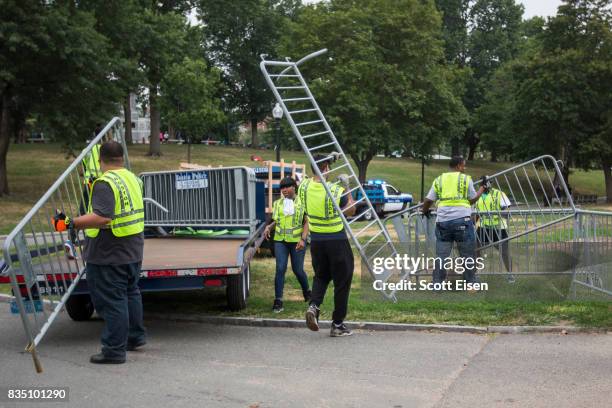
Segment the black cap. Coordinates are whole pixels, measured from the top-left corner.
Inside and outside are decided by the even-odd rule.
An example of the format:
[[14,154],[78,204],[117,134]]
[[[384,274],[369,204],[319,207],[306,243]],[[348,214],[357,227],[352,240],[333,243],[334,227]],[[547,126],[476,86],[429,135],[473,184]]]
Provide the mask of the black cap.
[[287,176],[283,178],[280,183],[280,188],[291,187],[291,186],[295,187],[297,186],[296,182],[292,177],[288,176]]

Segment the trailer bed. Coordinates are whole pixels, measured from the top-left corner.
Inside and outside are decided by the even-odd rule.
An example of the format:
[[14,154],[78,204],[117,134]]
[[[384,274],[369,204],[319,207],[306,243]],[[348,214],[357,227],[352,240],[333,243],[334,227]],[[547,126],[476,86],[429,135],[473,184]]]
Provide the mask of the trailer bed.
[[241,245],[245,243],[245,238],[229,239],[201,239],[175,238],[146,238],[144,244],[144,253],[142,267],[142,271],[172,269],[185,269],[231,267],[240,266],[239,253]]

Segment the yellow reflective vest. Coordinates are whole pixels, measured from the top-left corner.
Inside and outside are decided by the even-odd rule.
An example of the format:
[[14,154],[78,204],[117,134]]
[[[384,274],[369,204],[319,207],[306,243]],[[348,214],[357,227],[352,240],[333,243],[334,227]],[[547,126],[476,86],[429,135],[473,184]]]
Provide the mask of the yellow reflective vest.
[[502,205],[503,193],[499,190],[493,188],[487,193],[482,194],[476,204],[476,208],[478,212],[482,212],[486,214],[479,214],[480,220],[480,225],[483,227],[493,227],[503,229],[507,229],[507,222],[499,215],[493,213],[502,210]]
[[280,198],[273,203],[273,207],[272,218],[275,222],[275,232],[274,239],[275,241],[296,242],[300,241],[303,230],[304,209],[299,199],[294,200],[294,215],[284,215],[283,208],[284,198]]
[[449,173],[444,173],[436,178],[433,183],[433,187],[438,199],[437,207],[450,206],[472,207],[471,206],[468,199],[468,189],[471,178],[470,176],[459,172],[447,172]]
[[[316,182],[311,179],[306,179],[300,185],[298,191],[298,198],[301,202],[305,212],[308,216],[309,230],[316,233],[333,233],[343,230],[343,224],[340,215],[334,208],[333,202],[327,194],[323,185],[321,182]],[[327,183],[335,202],[339,205],[341,196],[344,190],[344,188],[338,184]]]
[[100,164],[99,160],[100,158],[100,145],[98,144],[93,146],[92,150],[85,157],[82,162],[84,169],[84,184],[88,184],[89,180],[97,178],[101,175]]
[[[114,214],[111,221],[110,226],[113,234],[117,237],[121,237],[138,234],[144,231],[144,206],[142,194],[143,189],[142,182],[139,178],[127,169],[119,169],[117,170],[110,170],[106,172],[94,182],[94,184],[102,181],[108,183],[113,191],[115,202]],[[100,230],[95,228],[85,229],[86,236],[90,238],[96,238]],[[92,212],[92,199],[90,195],[88,212]]]

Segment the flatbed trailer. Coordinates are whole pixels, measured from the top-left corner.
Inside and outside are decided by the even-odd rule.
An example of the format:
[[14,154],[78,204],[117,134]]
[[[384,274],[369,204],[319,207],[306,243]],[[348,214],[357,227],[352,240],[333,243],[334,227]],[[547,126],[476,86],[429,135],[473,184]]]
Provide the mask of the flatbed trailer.
[[[210,288],[225,288],[227,303],[230,310],[236,311],[246,308],[250,287],[250,263],[264,239],[263,222],[255,232],[245,238],[221,237],[210,239],[179,237],[147,237],[144,242],[144,251],[139,284],[140,292],[165,292],[185,290],[196,290]],[[94,311],[87,285],[86,273],[84,274],[66,304],[66,310],[73,320],[80,321],[89,319]]]

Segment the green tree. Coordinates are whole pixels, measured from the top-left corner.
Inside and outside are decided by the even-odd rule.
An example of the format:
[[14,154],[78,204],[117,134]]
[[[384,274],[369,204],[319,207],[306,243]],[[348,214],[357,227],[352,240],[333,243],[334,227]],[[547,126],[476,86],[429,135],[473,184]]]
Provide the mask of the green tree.
[[125,138],[128,143],[132,143],[131,113],[130,94],[137,92],[139,87],[147,81],[143,71],[139,65],[140,54],[137,46],[140,42],[140,34],[143,29],[143,7],[138,0],[114,0],[101,2],[96,0],[80,0],[79,7],[83,10],[91,11],[96,19],[95,29],[105,36],[111,44],[113,83],[123,91],[122,102],[124,112],[125,124]]
[[605,174],[607,199],[612,203],[612,186],[611,161],[612,145],[611,131],[612,100],[609,86],[612,82],[612,18],[608,0],[566,0],[559,8],[556,16],[550,19],[539,37],[541,41],[541,48],[528,62],[514,69],[517,82],[515,93],[517,107],[512,113],[518,135],[515,151],[522,156],[543,152],[554,154],[564,160],[564,176],[567,182],[570,165],[579,166],[586,169],[596,165],[601,167]]
[[432,3],[410,0],[392,2],[381,0],[356,1],[352,0],[338,0],[306,7],[300,14],[283,47],[290,56],[299,57],[318,49],[329,48],[327,58],[307,63],[301,70],[311,79],[311,88],[341,144],[357,165],[360,180],[365,182],[368,165],[377,152],[408,144],[411,149],[423,152],[431,148],[438,136],[457,126],[464,111],[452,88],[451,73],[445,67],[440,17]]
[[92,14],[79,10],[70,2],[7,1],[0,8],[0,88],[0,195],[9,194],[9,189],[6,168],[6,159],[11,135],[21,131],[27,118],[34,115],[39,116],[56,137],[66,141],[84,139],[90,134],[96,123],[108,118],[116,109],[115,102],[118,98],[118,90],[109,79],[112,75],[112,61],[109,42],[94,29],[95,20]]
[[473,159],[475,151],[480,141],[480,137],[475,128],[475,113],[478,107],[483,103],[485,90],[495,70],[506,62],[515,58],[518,54],[521,38],[521,26],[523,7],[514,0],[476,0],[470,10],[469,54],[469,65],[472,70],[473,76],[467,85],[464,103],[471,116],[471,125],[467,127],[463,140],[468,149],[468,159]]
[[443,34],[446,58],[449,63],[458,65],[460,67],[465,67],[468,54],[468,34],[469,10],[470,0],[436,0],[435,2],[438,9],[442,14],[443,30]]
[[542,33],[545,22],[540,16],[523,21],[521,28],[521,39],[519,54],[515,59],[507,62],[495,70],[488,82],[484,96],[483,103],[476,109],[473,120],[475,133],[479,135],[483,148],[490,152],[492,161],[497,161],[500,156],[504,154],[507,158],[514,156],[515,124],[514,112],[516,108],[516,99],[515,94],[517,83],[515,70],[519,67],[527,65],[532,58],[539,52],[541,42],[539,37]]
[[174,126],[187,134],[191,139],[200,137],[206,132],[214,128],[223,122],[224,116],[220,108],[219,90],[220,86],[220,71],[215,68],[210,69],[205,61],[191,59],[187,57],[183,61],[172,65],[162,80],[160,88],[161,92],[160,104],[166,120]]
[[290,0],[246,0],[238,1],[212,0],[198,0],[198,14],[203,23],[207,58],[222,70],[227,93],[225,97],[228,106],[232,107],[251,123],[252,145],[257,146],[257,123],[270,114],[271,110],[270,102],[271,94],[261,75],[259,64],[261,54],[275,55],[278,42],[284,32],[287,20],[294,17],[300,5],[300,1]]
[[193,50],[187,50],[190,44],[188,32],[190,29],[184,16],[173,11],[163,13],[157,8],[146,8],[143,13],[143,22],[142,31],[138,34],[139,42],[137,46],[140,57],[139,63],[145,74],[149,109],[150,113],[151,133],[149,143],[149,156],[161,156],[161,147],[159,137],[161,122],[161,114],[159,104],[159,86],[168,69],[175,63],[181,61],[187,52],[197,52],[197,47]]

